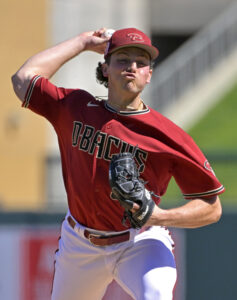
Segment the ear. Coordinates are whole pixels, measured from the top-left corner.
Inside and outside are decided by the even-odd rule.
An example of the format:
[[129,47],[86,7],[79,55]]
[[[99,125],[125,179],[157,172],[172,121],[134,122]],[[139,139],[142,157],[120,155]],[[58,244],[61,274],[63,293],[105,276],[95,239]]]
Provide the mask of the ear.
[[147,84],[150,83],[153,71],[154,70],[150,69],[149,72],[146,82]]
[[104,77],[108,77],[108,70],[107,72],[108,68],[108,65],[105,63],[103,63],[102,66],[102,72]]

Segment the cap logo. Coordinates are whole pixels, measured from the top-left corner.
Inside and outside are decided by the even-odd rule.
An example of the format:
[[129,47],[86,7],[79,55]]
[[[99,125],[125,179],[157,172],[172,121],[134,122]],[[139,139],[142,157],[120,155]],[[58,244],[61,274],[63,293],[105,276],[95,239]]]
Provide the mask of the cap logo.
[[129,33],[128,32],[127,37],[129,37],[131,41],[144,41],[142,36],[140,34],[134,33]]

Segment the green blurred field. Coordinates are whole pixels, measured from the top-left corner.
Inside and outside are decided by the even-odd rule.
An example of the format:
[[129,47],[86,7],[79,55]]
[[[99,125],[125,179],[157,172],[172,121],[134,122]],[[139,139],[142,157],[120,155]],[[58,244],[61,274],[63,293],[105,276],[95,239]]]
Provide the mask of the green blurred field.
[[[220,197],[225,208],[237,206],[237,140],[237,82],[230,91],[223,97],[221,99],[216,106],[212,109],[190,130],[188,132],[193,138],[205,154],[212,166],[218,178],[225,187],[227,191]],[[182,201],[182,196],[173,179],[169,186],[166,194],[163,198],[162,204],[167,207],[181,203],[180,200]]]

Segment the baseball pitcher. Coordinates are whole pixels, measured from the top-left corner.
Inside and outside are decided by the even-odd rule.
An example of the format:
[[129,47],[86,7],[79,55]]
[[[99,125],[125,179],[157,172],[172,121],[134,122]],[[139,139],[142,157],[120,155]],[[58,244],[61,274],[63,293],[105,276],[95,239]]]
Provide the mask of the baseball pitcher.
[[[207,225],[218,221],[222,212],[219,194],[225,190],[215,175],[207,160],[190,136],[172,122],[146,104],[140,94],[152,78],[152,65],[158,54],[158,49],[152,45],[150,38],[143,32],[135,28],[126,28],[113,31],[103,28],[96,31],[82,33],[53,47],[39,53],[28,59],[12,78],[15,93],[22,102],[22,106],[46,118],[53,126],[57,134],[61,156],[63,176],[68,202],[68,212],[62,224],[59,248],[55,256],[55,271],[52,294],[52,300],[101,300],[110,282],[114,280],[135,300],[171,300],[176,279],[176,267],[173,253],[174,243],[166,227],[195,228]],[[92,95],[80,87],[76,89],[57,87],[50,80],[60,67],[83,51],[94,51],[102,58],[96,69],[97,81],[108,88],[107,100]],[[187,202],[175,208],[163,209],[159,205],[173,176]]]

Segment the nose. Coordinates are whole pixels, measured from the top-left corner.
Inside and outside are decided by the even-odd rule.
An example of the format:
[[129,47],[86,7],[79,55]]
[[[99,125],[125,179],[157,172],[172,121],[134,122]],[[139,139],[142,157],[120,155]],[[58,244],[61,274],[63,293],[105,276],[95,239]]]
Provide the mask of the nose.
[[132,72],[136,71],[137,67],[137,63],[135,61],[131,61],[127,68],[127,70]]

